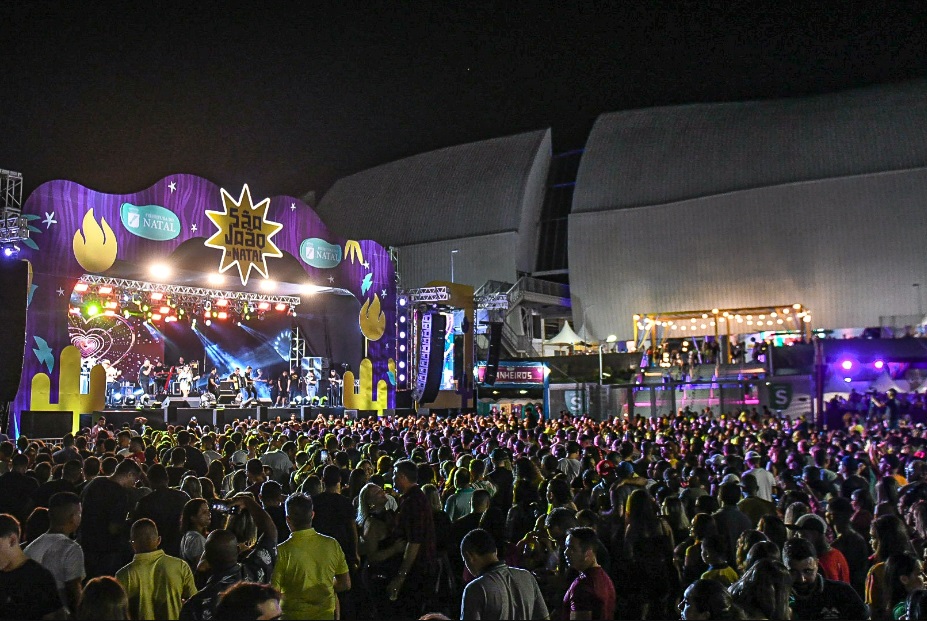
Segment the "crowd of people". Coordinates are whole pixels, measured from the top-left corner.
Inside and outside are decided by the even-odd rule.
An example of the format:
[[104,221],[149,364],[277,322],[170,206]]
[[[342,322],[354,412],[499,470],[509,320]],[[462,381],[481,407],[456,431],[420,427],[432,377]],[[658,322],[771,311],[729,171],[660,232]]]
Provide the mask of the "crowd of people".
[[53,444],[21,437],[0,444],[0,618],[159,619],[512,619],[927,619],[923,565],[927,539],[927,435],[922,425],[870,417],[842,428],[818,429],[809,420],[783,418],[764,409],[729,415],[685,410],[670,418],[592,420],[567,416],[545,421],[537,416],[476,415],[260,422],[244,419],[219,430],[195,425],[155,430],[142,423],[117,429],[103,420]]

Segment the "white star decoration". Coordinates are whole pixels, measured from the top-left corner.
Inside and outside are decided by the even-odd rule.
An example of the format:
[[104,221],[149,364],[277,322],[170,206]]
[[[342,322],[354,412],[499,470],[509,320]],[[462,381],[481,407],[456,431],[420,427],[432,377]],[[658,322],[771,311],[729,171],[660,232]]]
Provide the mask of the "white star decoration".
[[49,229],[52,224],[57,224],[57,221],[55,219],[55,213],[54,211],[50,213],[45,212],[45,218],[42,222],[46,225],[46,229]]
[[196,233],[197,231],[197,226],[194,222],[191,226],[191,232]]
[[381,293],[381,297],[385,299],[387,296],[387,290],[385,289],[383,289]]
[[295,202],[292,202],[290,208],[291,210],[295,211],[296,207],[296,206]]
[[59,297],[65,296],[64,295],[64,289],[59,287],[57,290],[57,293]]
[[364,262],[363,265],[364,268],[369,270],[370,269],[370,265],[369,262]]
[[176,183],[173,181],[172,180],[169,184],[169,188],[172,194],[176,189]]
[[328,279],[330,283],[334,283],[334,279],[335,280],[333,276],[330,276]]

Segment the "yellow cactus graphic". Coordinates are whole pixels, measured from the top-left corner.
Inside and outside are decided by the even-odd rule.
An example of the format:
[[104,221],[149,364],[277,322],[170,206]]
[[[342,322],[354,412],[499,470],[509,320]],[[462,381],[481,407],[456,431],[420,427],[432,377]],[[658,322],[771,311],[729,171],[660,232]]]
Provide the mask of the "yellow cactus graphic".
[[344,254],[346,259],[350,259],[351,263],[354,264],[356,258],[358,263],[364,265],[364,259],[363,252],[358,241],[353,240],[349,240],[345,242]]
[[89,394],[84,395],[80,394],[80,379],[81,357],[79,350],[73,346],[67,346],[61,352],[58,365],[59,381],[59,397],[57,403],[52,403],[50,397],[50,376],[44,373],[38,373],[32,378],[31,409],[41,411],[73,411],[72,431],[77,431],[80,414],[105,409],[106,377],[105,371],[101,365],[96,365],[91,369]]
[[73,239],[73,249],[76,260],[88,272],[103,272],[110,268],[115,261],[118,245],[114,232],[107,223],[105,218],[101,218],[102,227],[98,224],[93,215],[92,207],[84,216],[81,229],[75,232]]
[[343,377],[344,385],[343,401],[346,408],[361,410],[376,410],[381,412],[387,408],[387,382],[381,379],[377,383],[376,389],[377,399],[373,399],[373,365],[369,358],[364,358],[360,364],[360,370],[359,391],[355,393],[353,388],[355,380],[353,372],[349,371],[345,372]]
[[381,310],[381,303],[378,295],[374,294],[373,300],[366,300],[359,312],[359,322],[362,333],[369,341],[376,341],[382,338],[385,331],[386,323],[386,319],[385,315]]

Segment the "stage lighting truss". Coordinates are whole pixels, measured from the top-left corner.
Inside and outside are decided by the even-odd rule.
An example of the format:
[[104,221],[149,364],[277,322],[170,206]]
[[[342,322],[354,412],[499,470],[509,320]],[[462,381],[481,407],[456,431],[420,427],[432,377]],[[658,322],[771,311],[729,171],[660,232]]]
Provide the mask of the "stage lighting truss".
[[0,243],[3,247],[12,249],[17,242],[30,238],[30,233],[27,220],[21,215],[22,189],[22,174],[11,170],[0,169]]
[[440,302],[450,300],[450,294],[446,286],[437,286],[433,287],[426,287],[408,290],[399,292],[399,296],[407,298],[411,303],[424,302]]
[[[233,314],[248,319],[252,310],[256,308],[282,308],[290,316],[295,315],[295,308],[300,302],[300,297],[223,290],[147,282],[103,276],[84,274],[75,288],[71,304],[81,305],[86,302],[97,300],[100,291],[109,291],[104,300],[111,300],[105,310],[115,313],[112,299],[124,299],[125,304],[129,299],[138,309],[138,313],[126,308],[124,314],[142,314],[155,321],[163,319],[170,322],[204,313],[204,320],[207,316],[219,319],[229,319]],[[263,312],[256,317],[262,319]],[[86,296],[92,292],[92,299]]]

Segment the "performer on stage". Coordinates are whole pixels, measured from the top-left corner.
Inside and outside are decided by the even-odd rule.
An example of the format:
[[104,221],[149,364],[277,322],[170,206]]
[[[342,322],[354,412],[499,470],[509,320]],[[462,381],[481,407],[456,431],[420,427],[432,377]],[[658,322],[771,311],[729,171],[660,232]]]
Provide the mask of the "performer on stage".
[[291,369],[289,376],[289,400],[291,403],[296,401],[297,397],[302,394],[303,390],[302,385],[303,380],[295,369]]
[[102,360],[101,362],[106,374],[106,398],[107,404],[110,404],[112,397],[119,389],[119,385],[117,379],[121,374],[121,371],[112,366],[110,361],[108,360]]
[[152,370],[154,375],[155,393],[157,395],[165,393],[170,376],[169,370],[157,359],[155,359]]
[[341,405],[342,389],[342,380],[334,368],[332,368],[328,379],[329,383],[329,397],[328,406],[337,407]]
[[150,360],[146,358],[140,368],[138,375],[138,382],[145,395],[146,394],[150,394],[151,390],[151,385],[153,365]]
[[176,368],[179,385],[182,396],[186,398],[189,396],[194,380],[199,378],[199,376],[194,376],[194,371],[192,366],[185,363],[184,358],[180,357]]
[[306,399],[309,400],[313,399],[317,395],[318,383],[318,377],[317,377],[314,369],[310,368],[307,372],[305,380],[305,391]]
[[252,368],[250,365],[246,367],[244,374],[244,380],[245,400],[247,401],[252,400],[257,400],[257,393],[252,375]]
[[285,407],[289,392],[289,372],[283,371],[272,387],[272,395],[274,399],[274,405],[277,407]]
[[201,396],[201,408],[205,404],[209,405],[214,404],[218,401],[219,393],[219,378],[217,368],[213,366],[206,378],[206,389]]

